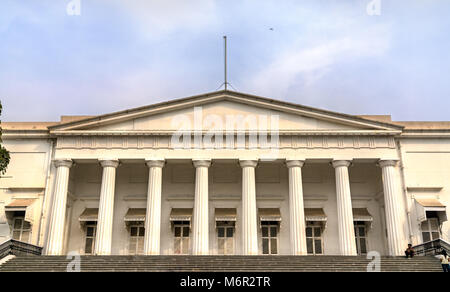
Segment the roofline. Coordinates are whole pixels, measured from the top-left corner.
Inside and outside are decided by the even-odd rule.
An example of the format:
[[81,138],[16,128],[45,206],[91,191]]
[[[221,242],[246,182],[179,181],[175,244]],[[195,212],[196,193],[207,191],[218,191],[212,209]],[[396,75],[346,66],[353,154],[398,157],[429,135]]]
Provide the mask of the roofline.
[[265,97],[258,96],[250,94],[236,92],[232,91],[232,92],[254,98],[264,100],[268,102],[272,102],[286,105],[287,106],[291,106],[298,107],[312,111],[319,112],[327,114],[331,114],[335,115],[342,116],[352,119],[358,120],[366,123],[370,123],[374,124],[383,125],[390,127],[394,127],[399,129],[403,129],[404,127],[399,125],[383,122],[376,121],[360,117],[356,115],[352,115],[333,111],[316,108],[295,103],[278,100]]
[[62,126],[67,126],[79,124],[86,122],[95,121],[99,121],[105,118],[116,115],[125,114],[142,110],[152,107],[157,107],[188,100],[192,99],[196,99],[202,97],[206,97],[211,96],[230,91],[220,90],[222,91],[211,92],[203,94],[186,97],[173,99],[171,100],[156,103],[124,110],[109,113],[100,115],[93,117],[79,120],[65,123],[61,123],[57,125],[49,127],[48,126],[49,130]]
[[[210,133],[219,134],[235,134],[233,135],[243,134],[247,135],[264,133],[271,134],[272,130],[263,130],[251,129],[249,130],[238,130],[224,131],[220,130],[211,132],[210,130],[176,131],[178,130],[153,130],[149,131],[145,130],[110,130],[106,131],[98,130],[82,130],[60,131],[56,130],[52,132],[52,135],[63,136],[129,136],[156,135],[160,135],[187,134],[206,134]],[[399,130],[291,130],[289,129],[285,130],[281,129],[276,132],[280,135],[310,135],[314,136],[321,135],[326,135],[330,136],[341,135],[399,135],[403,132]]]
[[49,130],[37,129],[29,129],[25,130],[17,129],[11,130],[3,129],[2,132],[2,138],[3,140],[14,139],[31,138],[29,139],[44,139],[51,138],[51,136]]
[[194,101],[201,98],[217,96],[227,94],[235,97],[239,96],[253,99],[257,101],[262,101],[268,103],[297,108],[298,109],[307,110],[315,113],[332,115],[334,116],[347,118],[356,122],[361,122],[372,125],[382,126],[390,128],[403,129],[404,126],[362,118],[357,116],[319,109],[294,103],[277,100],[259,96],[234,91],[226,90],[212,92],[181,98],[171,100],[134,108],[110,113],[66,123],[62,123],[53,126],[49,126],[48,129],[51,130],[69,126],[74,126],[89,122],[101,121],[109,117],[138,112],[147,109],[155,108],[163,106],[171,105],[182,102],[190,101]]

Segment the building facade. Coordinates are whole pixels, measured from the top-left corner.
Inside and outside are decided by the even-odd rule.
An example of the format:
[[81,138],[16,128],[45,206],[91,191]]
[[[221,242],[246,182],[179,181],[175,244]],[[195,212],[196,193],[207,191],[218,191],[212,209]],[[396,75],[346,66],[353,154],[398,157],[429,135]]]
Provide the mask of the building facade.
[[59,255],[75,252],[82,254],[113,255],[142,254],[182,254],[205,255],[209,254],[354,255],[377,251],[383,255],[401,255],[408,243],[419,244],[438,238],[448,241],[450,225],[447,221],[447,206],[450,202],[450,122],[394,122],[387,116],[356,116],[337,113],[230,91],[220,91],[99,116],[63,116],[60,122],[2,123],[4,145],[11,153],[11,161],[6,174],[0,178],[0,242],[11,238],[44,247],[44,254]]

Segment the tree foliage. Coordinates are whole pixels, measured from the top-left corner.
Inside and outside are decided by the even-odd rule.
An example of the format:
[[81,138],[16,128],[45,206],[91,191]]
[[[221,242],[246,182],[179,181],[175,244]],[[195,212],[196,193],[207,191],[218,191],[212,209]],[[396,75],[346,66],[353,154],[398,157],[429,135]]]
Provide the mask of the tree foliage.
[[[7,167],[10,161],[10,154],[8,150],[2,145],[0,144],[0,173],[2,176],[6,171]],[[1,144],[2,140],[1,137],[2,133],[1,122],[0,120],[0,142]],[[0,115],[1,117],[2,109],[2,105],[0,101]]]

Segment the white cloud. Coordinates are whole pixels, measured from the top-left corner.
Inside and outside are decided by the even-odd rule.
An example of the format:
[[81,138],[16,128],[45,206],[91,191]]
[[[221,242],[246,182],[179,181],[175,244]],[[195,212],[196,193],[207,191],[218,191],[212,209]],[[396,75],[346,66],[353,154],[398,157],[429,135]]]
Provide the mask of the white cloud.
[[[249,83],[252,88],[262,92],[279,95],[287,90],[291,84],[298,82],[298,79],[302,79],[304,86],[310,86],[327,74],[333,71],[334,65],[369,57],[381,56],[389,49],[390,43],[390,36],[389,31],[386,26],[376,26],[369,29],[357,31],[340,36],[336,36],[332,39],[316,40],[314,45],[307,47],[303,47],[297,44],[275,57],[271,63],[253,77]],[[298,44],[302,40],[298,40]]]

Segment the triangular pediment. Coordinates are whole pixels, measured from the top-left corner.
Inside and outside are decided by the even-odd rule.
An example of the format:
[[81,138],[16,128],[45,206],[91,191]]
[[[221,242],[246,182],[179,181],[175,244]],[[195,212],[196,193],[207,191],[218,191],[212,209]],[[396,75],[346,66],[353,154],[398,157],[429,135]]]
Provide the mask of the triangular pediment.
[[53,133],[68,132],[92,131],[111,132],[173,132],[182,129],[201,130],[229,130],[233,122],[235,127],[243,127],[247,130],[270,130],[275,128],[281,132],[312,131],[320,132],[325,131],[335,132],[362,131],[398,131],[402,128],[395,125],[378,122],[354,116],[337,113],[240,93],[227,91],[221,91],[213,93],[185,98],[138,108],[57,125],[50,128]]

